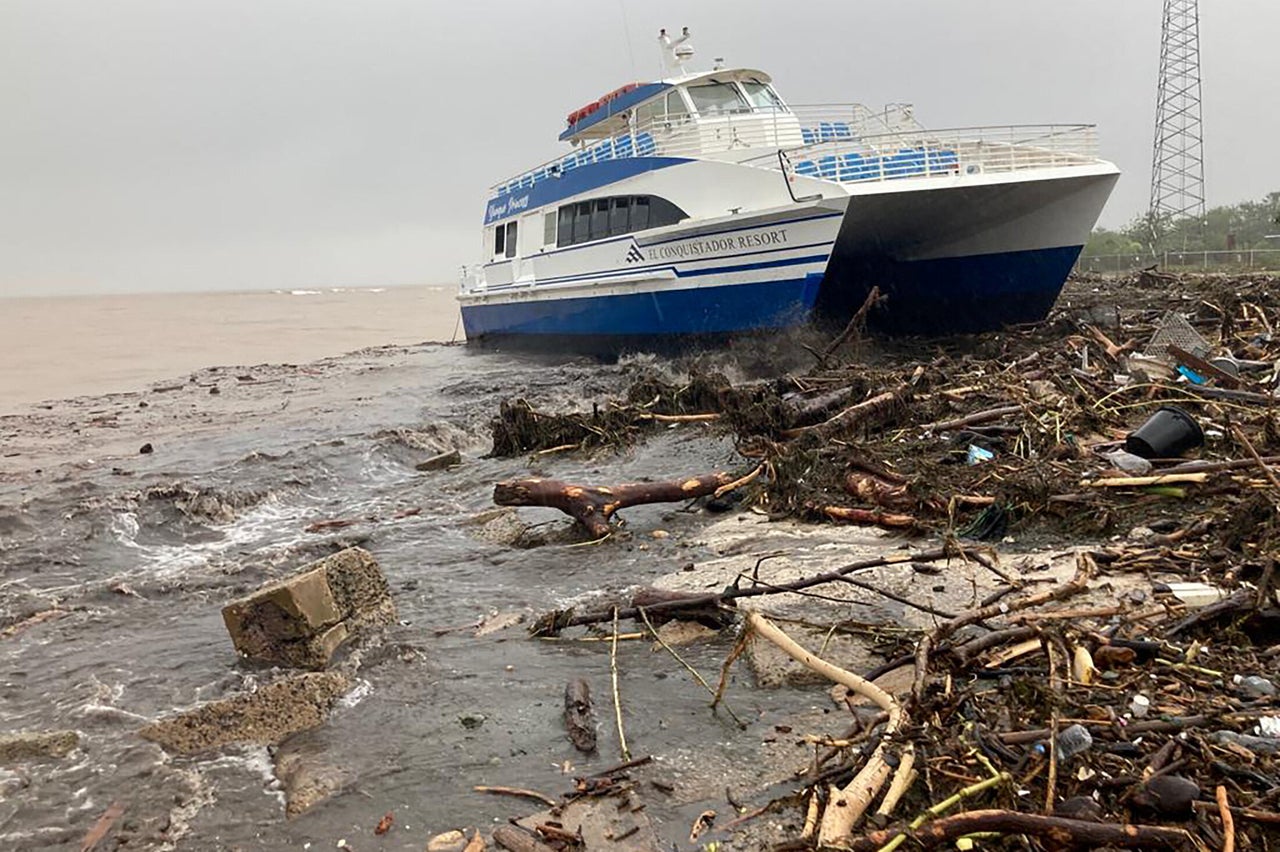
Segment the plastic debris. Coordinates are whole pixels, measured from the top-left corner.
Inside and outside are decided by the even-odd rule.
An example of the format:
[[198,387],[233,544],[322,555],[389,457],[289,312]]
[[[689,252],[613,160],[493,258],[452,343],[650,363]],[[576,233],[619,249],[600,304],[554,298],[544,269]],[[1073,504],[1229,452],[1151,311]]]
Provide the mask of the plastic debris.
[[1058,735],[1056,745],[1056,752],[1058,763],[1064,763],[1073,757],[1090,749],[1093,743],[1093,738],[1087,728],[1079,724],[1074,724],[1061,731]]
[[1245,676],[1235,675],[1232,682],[1244,693],[1250,697],[1268,697],[1276,695],[1277,691],[1276,687],[1270,680],[1256,675]]

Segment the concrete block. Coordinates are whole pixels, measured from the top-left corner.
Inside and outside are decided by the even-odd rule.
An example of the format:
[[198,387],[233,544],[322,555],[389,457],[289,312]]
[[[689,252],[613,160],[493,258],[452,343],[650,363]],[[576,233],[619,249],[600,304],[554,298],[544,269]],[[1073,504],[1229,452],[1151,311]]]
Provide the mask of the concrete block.
[[80,744],[78,732],[67,730],[65,731],[33,732],[24,732],[0,734],[0,766],[38,758],[59,758],[64,757]]
[[271,583],[242,598],[230,602],[222,610],[225,625],[238,652],[247,657],[265,662],[312,669],[324,668],[337,650],[347,639],[371,627],[394,622],[396,614],[387,583],[373,557],[361,548],[349,548],[340,552],[313,562],[291,577]]
[[310,672],[285,677],[262,686],[255,691],[213,701],[149,724],[140,731],[141,736],[158,743],[169,753],[184,755],[198,753],[233,743],[274,744],[295,733],[317,727],[324,722],[334,701],[352,687],[349,678],[337,672]]

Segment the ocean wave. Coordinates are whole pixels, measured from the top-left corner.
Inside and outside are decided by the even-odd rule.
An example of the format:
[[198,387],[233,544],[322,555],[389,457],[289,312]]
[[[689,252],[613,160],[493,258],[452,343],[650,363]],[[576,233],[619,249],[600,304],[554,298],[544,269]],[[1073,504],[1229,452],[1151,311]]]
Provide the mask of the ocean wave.
[[322,291],[318,290],[300,289],[294,289],[289,291],[290,295],[298,296],[321,295]]

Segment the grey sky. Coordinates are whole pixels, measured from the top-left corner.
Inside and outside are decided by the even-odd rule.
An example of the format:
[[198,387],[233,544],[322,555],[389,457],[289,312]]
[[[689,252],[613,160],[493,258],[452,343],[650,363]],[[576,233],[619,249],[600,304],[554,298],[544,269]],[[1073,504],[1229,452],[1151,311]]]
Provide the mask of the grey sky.
[[[923,0],[760,3],[656,0],[441,3],[428,0],[180,0],[0,0],[0,295],[454,282],[458,265],[476,260],[486,186],[559,153],[564,114],[625,82],[657,77],[656,31],[691,27],[700,65],[716,56],[771,72],[782,95],[794,103],[911,101],[927,126],[1088,121],[1099,124],[1103,153],[1126,172],[1102,220],[1119,226],[1144,210],[1147,198],[1161,10],[1161,0]],[[1270,0],[1201,4],[1208,190],[1210,205],[1256,198],[1280,187],[1280,116],[1273,107],[1280,74],[1280,4]]]

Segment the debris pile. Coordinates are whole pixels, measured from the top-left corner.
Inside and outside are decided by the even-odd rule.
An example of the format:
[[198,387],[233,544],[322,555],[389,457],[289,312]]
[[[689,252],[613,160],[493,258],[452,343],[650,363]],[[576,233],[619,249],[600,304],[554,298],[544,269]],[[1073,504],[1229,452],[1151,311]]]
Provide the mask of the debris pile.
[[[1127,279],[1074,279],[1047,322],[994,335],[945,341],[880,341],[849,364],[831,366],[840,349],[816,353],[813,371],[743,384],[704,369],[682,384],[653,374],[637,381],[625,399],[587,414],[543,415],[524,402],[519,420],[505,410],[495,425],[495,454],[555,452],[634,439],[654,424],[693,423],[734,435],[744,468],[674,480],[709,484],[698,493],[719,498],[727,485],[758,511],[820,523],[859,523],[938,536],[941,547],[892,555],[781,585],[735,580],[720,592],[641,598],[596,612],[556,611],[536,620],[535,633],[550,634],[627,619],[650,632],[660,619],[741,615],[735,601],[841,582],[872,565],[980,562],[1001,580],[997,588],[966,611],[934,617],[928,626],[903,633],[876,670],[857,674],[796,641],[753,606],[727,669],[745,642],[767,642],[872,706],[854,707],[846,736],[814,738],[812,766],[787,793],[744,810],[727,828],[695,824],[690,838],[745,848],[770,845],[731,834],[762,814],[792,813],[797,832],[768,840],[777,848],[888,850],[904,847],[1017,848],[1091,848],[1268,849],[1280,844],[1280,584],[1277,571],[1280,349],[1280,279],[1261,276],[1178,278],[1146,270]],[[1009,568],[988,544],[1014,535],[1021,546],[1071,546],[1075,575],[1049,580],[1027,564]],[[617,532],[617,505],[585,519],[573,495],[611,495],[616,486],[542,485],[544,490],[595,539]],[[499,484],[496,495],[531,494],[528,479]],[[580,848],[580,837],[536,837],[556,849]],[[906,688],[879,687],[892,672]],[[832,631],[847,616],[833,608]]]

